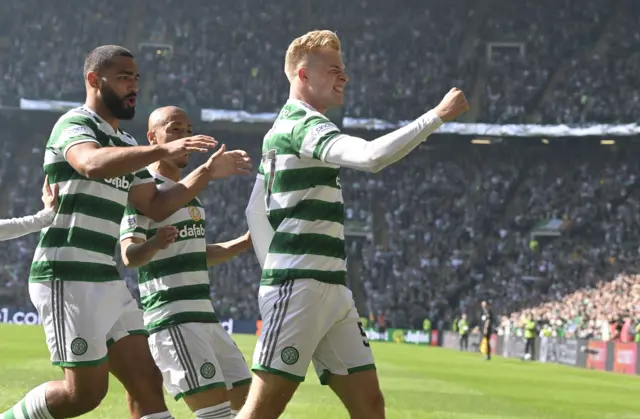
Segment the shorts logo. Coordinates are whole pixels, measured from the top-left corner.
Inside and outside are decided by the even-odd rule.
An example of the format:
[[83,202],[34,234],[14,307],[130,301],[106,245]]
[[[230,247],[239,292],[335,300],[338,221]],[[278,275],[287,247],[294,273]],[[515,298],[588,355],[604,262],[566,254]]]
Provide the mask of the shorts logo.
[[201,213],[200,211],[197,207],[191,206],[187,208],[189,209],[188,210],[189,214],[193,221],[197,222],[201,220]]
[[214,365],[213,364],[209,362],[205,362],[200,368],[200,373],[204,379],[210,379],[214,377],[216,373],[216,369]]
[[281,353],[281,358],[284,363],[288,365],[292,365],[299,361],[299,353],[297,349],[293,347],[289,346],[289,347],[284,348]]
[[86,353],[88,349],[88,345],[86,341],[82,338],[78,337],[73,340],[70,345],[71,351],[74,355],[78,355],[78,356],[82,355]]

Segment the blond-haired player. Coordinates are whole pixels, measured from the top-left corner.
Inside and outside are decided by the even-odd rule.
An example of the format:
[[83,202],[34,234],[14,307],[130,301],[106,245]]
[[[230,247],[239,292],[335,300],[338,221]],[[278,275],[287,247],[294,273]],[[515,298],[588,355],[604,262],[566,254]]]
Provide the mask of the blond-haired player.
[[253,367],[255,376],[245,405],[237,417],[243,419],[269,419],[279,417],[304,377],[312,361],[322,384],[328,385],[339,397],[354,419],[377,419],[385,417],[383,397],[380,390],[372,354],[350,291],[346,286],[346,255],[344,241],[344,209],[339,177],[340,167],[376,172],[401,159],[421,143],[445,121],[452,120],[469,108],[463,93],[453,88],[436,107],[405,127],[370,142],[343,134],[325,115],[328,109],[343,103],[343,91],[348,79],[342,59],[340,41],[332,31],[311,31],[292,42],[286,53],[285,71],[291,85],[289,98],[263,142],[263,155],[258,177],[246,212],[254,247],[262,268],[259,303],[263,326],[254,354]]

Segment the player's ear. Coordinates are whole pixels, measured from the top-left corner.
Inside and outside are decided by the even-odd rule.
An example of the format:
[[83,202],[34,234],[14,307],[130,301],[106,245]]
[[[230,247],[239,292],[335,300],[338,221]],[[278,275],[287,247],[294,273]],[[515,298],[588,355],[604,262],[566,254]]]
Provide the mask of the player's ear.
[[297,76],[300,80],[304,82],[308,81],[307,70],[306,68],[302,67],[297,70]]
[[156,135],[154,131],[148,131],[147,133],[147,137],[149,144],[154,145],[156,144]]
[[94,88],[98,88],[99,84],[100,78],[96,72],[92,71],[89,71],[87,75],[87,80],[90,86]]

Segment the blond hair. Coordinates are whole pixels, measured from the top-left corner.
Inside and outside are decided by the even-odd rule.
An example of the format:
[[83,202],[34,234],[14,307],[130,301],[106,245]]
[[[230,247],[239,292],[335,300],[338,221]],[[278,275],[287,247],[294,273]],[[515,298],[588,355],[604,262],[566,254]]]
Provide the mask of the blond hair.
[[323,48],[328,48],[341,52],[341,44],[339,38],[334,32],[327,30],[314,30],[293,40],[286,51],[285,60],[285,73],[290,81],[293,79],[301,64],[305,63],[309,54],[318,49]]

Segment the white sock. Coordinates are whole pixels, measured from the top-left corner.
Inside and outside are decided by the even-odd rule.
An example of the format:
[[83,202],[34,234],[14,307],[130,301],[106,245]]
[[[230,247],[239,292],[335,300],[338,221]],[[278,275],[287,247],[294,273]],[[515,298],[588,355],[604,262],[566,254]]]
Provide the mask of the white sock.
[[[19,402],[12,408],[0,415],[0,419],[14,418],[26,418],[24,417],[34,418],[53,419],[47,408],[46,399],[46,389],[49,383],[45,383],[32,390]],[[26,412],[26,416],[22,412]]]
[[204,408],[199,410],[195,412],[196,419],[228,419],[232,418],[231,413],[230,402],[228,401],[215,406]]
[[148,415],[141,417],[141,419],[174,419],[170,412],[169,411],[165,411],[165,412],[156,413]]
[[232,408],[231,413],[231,417],[232,419],[236,417],[239,413],[239,410],[233,410]]

